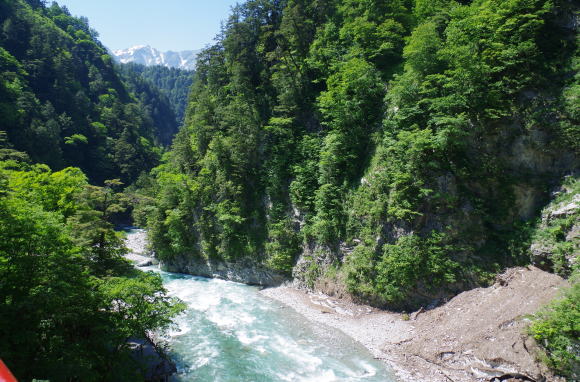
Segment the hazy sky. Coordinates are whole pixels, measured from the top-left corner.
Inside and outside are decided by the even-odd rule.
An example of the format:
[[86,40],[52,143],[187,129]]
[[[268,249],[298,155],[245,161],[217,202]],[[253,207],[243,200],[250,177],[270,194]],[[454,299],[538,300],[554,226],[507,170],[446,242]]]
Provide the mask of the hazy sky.
[[88,17],[91,27],[99,32],[101,41],[112,50],[123,49],[136,45],[149,45],[162,51],[171,50],[175,51],[199,49],[212,42],[215,35],[219,32],[221,21],[226,20],[230,12],[230,7],[241,1],[233,0],[57,0],[58,4],[67,6],[72,15]]

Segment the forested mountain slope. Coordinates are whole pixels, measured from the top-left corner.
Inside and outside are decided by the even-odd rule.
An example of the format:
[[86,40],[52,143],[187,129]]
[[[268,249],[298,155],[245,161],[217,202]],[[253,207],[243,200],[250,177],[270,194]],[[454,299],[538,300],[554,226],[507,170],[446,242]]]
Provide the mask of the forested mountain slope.
[[[169,143],[187,96],[189,74],[156,68],[124,67],[124,81],[86,19],[72,17],[66,9],[37,0],[0,0],[0,355],[21,380],[143,380],[143,372],[135,362],[126,340],[168,328],[183,306],[167,296],[159,277],[134,270],[123,258],[126,249],[110,218],[123,211],[130,194],[138,223],[147,225],[155,253],[166,267],[196,273],[196,263],[228,275],[240,267],[277,281],[281,273],[302,286],[350,297],[380,307],[407,309],[436,304],[464,290],[489,283],[504,267],[533,263],[571,279],[572,290],[534,323],[529,332],[546,347],[551,367],[577,380],[577,329],[569,324],[578,314],[578,211],[580,135],[578,34],[578,4],[567,0],[251,0],[235,7],[214,44],[200,54],[184,122],[167,154],[161,146]],[[124,195],[121,182],[134,185]]]
[[156,197],[155,204],[142,206],[140,211],[149,211],[148,226],[157,255],[167,264],[188,264],[196,261],[255,262],[292,276],[303,285],[347,294],[376,305],[396,307],[413,306],[485,283],[506,266],[529,263],[530,229],[553,188],[561,183],[563,176],[577,173],[580,142],[578,98],[577,3],[564,0],[382,1],[360,0],[251,0],[235,8],[216,43],[200,54],[186,121],[164,163],[153,172],[155,182],[144,192]]
[[87,18],[73,18],[66,9],[54,4],[48,8],[40,1],[2,0],[0,4],[0,124],[0,129],[7,132],[9,142],[17,149],[25,152],[36,162],[46,163],[56,170],[71,165],[81,167],[93,181],[101,182],[105,179],[120,178],[126,183],[132,182],[142,172],[157,164],[160,154],[158,143],[169,143],[168,133],[156,125],[156,115],[148,112],[142,100],[135,99],[122,82],[107,51],[97,39],[98,34],[90,28]]
[[176,114],[176,105],[170,101],[167,94],[145,77],[136,69],[139,65],[131,64],[122,64],[116,66],[121,77],[126,85],[128,90],[138,99],[144,110],[152,119],[158,133],[160,143],[164,146],[169,146],[178,130],[179,124]]
[[193,81],[194,72],[186,70],[161,66],[146,66],[134,63],[120,64],[120,71],[126,76],[138,76],[144,80],[150,82],[164,94],[168,99],[172,107],[179,126],[183,123],[185,112],[187,106],[190,89]]

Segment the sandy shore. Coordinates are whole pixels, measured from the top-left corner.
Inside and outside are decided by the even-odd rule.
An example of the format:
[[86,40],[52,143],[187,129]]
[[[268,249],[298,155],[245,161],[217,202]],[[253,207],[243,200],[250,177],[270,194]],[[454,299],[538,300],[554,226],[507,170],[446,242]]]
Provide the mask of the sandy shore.
[[524,334],[528,322],[527,315],[532,314],[556,296],[560,288],[567,284],[561,277],[531,267],[510,269],[500,277],[499,282],[488,288],[480,288],[460,294],[444,305],[428,311],[421,310],[405,317],[401,314],[378,310],[367,306],[354,304],[318,293],[309,292],[286,286],[264,289],[262,294],[289,306],[308,319],[340,330],[362,344],[378,359],[383,360],[393,369],[400,382],[488,382],[495,377],[526,376],[537,382],[564,381],[553,375],[537,362],[537,348],[534,342]]

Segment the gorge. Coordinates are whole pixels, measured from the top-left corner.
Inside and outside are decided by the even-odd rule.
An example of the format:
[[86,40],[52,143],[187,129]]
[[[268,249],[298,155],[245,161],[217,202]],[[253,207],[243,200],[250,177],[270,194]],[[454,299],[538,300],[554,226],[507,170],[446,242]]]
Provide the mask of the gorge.
[[[104,0],[115,12],[98,2],[64,0],[71,8],[42,0],[0,0],[0,357],[19,380],[111,382],[152,380],[149,370],[134,353],[142,342],[155,354],[175,359],[181,380],[276,381],[337,380],[442,381],[576,381],[580,379],[580,267],[580,68],[578,31],[580,6],[573,0],[248,0],[232,7],[215,35],[195,57],[190,53],[175,58],[195,64],[195,71],[116,62],[87,16],[73,16],[76,7],[93,11],[107,39],[121,36],[111,30],[138,19],[125,33],[140,29],[139,41],[155,38],[161,51],[171,51],[168,43],[196,38],[194,28],[218,2],[148,2]],[[152,58],[143,62],[169,64],[162,54],[146,48]],[[175,23],[189,32],[167,35]],[[124,234],[119,226],[138,226],[141,230]],[[136,267],[126,259],[141,259]]]

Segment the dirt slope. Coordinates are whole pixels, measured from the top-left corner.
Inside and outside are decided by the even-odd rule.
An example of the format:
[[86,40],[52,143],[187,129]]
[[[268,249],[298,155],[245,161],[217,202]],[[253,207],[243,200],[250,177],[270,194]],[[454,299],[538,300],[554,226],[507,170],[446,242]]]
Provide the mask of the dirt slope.
[[398,347],[386,346],[386,351],[398,351],[418,356],[443,367],[450,375],[450,379],[458,381],[477,380],[488,380],[503,373],[519,373],[528,376],[537,381],[548,380],[557,380],[537,364],[535,357],[536,348],[533,342],[524,335],[526,325],[529,321],[525,316],[534,313],[556,296],[558,290],[567,283],[558,276],[531,267],[511,269],[498,278],[498,282],[493,287],[476,289],[458,295],[446,304],[423,314],[419,314],[414,322],[415,330],[411,339]]

